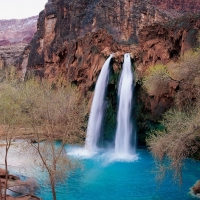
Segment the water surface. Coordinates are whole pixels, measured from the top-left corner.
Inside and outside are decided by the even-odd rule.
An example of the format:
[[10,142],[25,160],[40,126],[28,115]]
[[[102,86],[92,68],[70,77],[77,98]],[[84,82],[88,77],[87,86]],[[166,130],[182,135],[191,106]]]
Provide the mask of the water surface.
[[[138,159],[129,160],[117,160],[111,159],[113,153],[104,152],[98,153],[90,157],[88,155],[84,157],[82,155],[80,158],[83,168],[77,170],[69,176],[65,183],[58,184],[56,189],[57,191],[58,200],[110,200],[189,200],[196,199],[189,194],[190,190],[189,189],[200,177],[200,162],[195,162],[189,159],[187,161],[186,166],[187,170],[184,173],[182,186],[177,185],[172,182],[170,174],[160,186],[155,180],[155,176],[152,172],[155,166],[152,158],[150,154],[147,150],[142,149],[137,151]],[[45,200],[52,200],[50,187],[47,183],[47,178],[45,173],[40,171],[37,169],[35,174],[37,174],[37,179],[40,184],[40,190],[37,191],[37,195],[41,197]],[[76,147],[67,147],[68,151],[76,150]]]

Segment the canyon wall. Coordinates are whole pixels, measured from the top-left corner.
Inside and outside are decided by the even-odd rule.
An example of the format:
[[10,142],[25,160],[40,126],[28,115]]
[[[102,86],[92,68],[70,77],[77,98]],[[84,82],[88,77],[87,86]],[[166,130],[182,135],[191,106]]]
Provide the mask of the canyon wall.
[[160,8],[164,10],[176,10],[182,12],[194,12],[196,13],[200,11],[200,1],[196,0],[151,0],[152,3]]
[[[20,58],[17,64],[18,69],[26,69],[23,63],[27,63],[27,69],[41,76],[49,79],[56,84],[60,81],[70,81],[77,85],[84,93],[93,89],[96,79],[107,56],[111,53],[115,53],[114,57],[113,69],[115,73],[119,73],[123,59],[123,54],[127,52],[131,52],[131,56],[136,62],[136,69],[141,76],[148,66],[160,63],[166,64],[172,59],[174,60],[190,48],[194,47],[195,43],[195,38],[199,28],[198,21],[198,17],[187,16],[182,18],[182,9],[168,10],[164,11],[153,4],[149,1],[131,0],[133,1],[125,0],[89,0],[91,1],[81,0],[70,1],[64,0],[52,0],[47,3],[44,10],[39,15],[37,31],[31,42],[29,50],[30,52],[28,61],[23,62],[23,57]],[[174,20],[179,15],[179,21]],[[170,2],[175,6],[176,2]],[[199,4],[196,0],[197,9]]]
[[[151,118],[158,119],[160,115],[172,106],[174,94],[178,87],[178,85],[172,81],[169,85],[168,92],[161,96],[150,96],[141,90],[139,83],[145,72],[148,67],[157,64],[166,64],[171,61],[175,61],[188,50],[198,46],[198,36],[200,32],[200,15],[196,14],[185,14],[185,11],[192,12],[199,12],[199,0],[185,1],[169,1],[166,5],[163,1],[119,0],[76,0],[72,1],[68,0],[49,0],[44,9],[39,15],[36,33],[30,44],[15,64],[23,78],[27,70],[41,77],[48,78],[54,85],[63,84],[68,81],[78,86],[84,95],[90,98],[102,66],[109,54],[114,53],[114,58],[112,62],[112,76],[108,88],[108,93],[113,105],[117,106],[116,97],[116,90],[124,53],[129,52],[134,63],[135,72],[138,81],[137,85],[138,97],[139,101],[143,103],[140,113],[148,113]],[[187,6],[190,1],[191,5]]]
[[[140,30],[145,26],[158,22],[166,21],[174,17],[162,11],[162,12],[153,5],[147,1],[133,0],[135,1],[123,0],[89,0],[91,1],[82,0],[68,1],[61,0],[57,1],[50,1],[45,5],[45,10],[40,13],[38,23],[38,29],[30,45],[30,51],[27,69],[34,71],[38,74],[54,81],[61,76],[65,79],[74,82],[81,88],[86,91],[95,83],[97,75],[101,69],[102,64],[110,53],[115,53],[116,61],[119,65],[115,65],[115,70],[120,67],[124,52],[129,52],[134,51],[139,42],[138,37],[139,30]],[[20,67],[20,62],[18,66]]]
[[22,53],[33,37],[37,29],[37,22],[38,16],[34,16],[26,19],[18,19],[4,20],[0,20],[0,69],[2,69],[5,67],[13,65],[14,63]]
[[4,20],[0,20],[0,46],[7,46],[15,44],[23,43],[27,44],[30,42],[34,35],[37,29],[37,22],[38,16],[33,16],[35,17],[32,17],[24,19],[18,19]]

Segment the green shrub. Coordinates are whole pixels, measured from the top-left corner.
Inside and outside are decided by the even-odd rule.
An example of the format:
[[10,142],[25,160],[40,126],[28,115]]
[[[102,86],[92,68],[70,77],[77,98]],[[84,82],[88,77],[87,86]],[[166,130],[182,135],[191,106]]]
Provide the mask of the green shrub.
[[162,95],[167,92],[168,88],[168,84],[170,80],[170,79],[166,66],[162,65],[154,65],[156,66],[149,67],[146,73],[146,74],[143,79],[143,86],[146,90],[149,95],[152,96],[158,96]]
[[200,75],[200,50],[195,50],[197,51],[191,50],[186,52],[185,52],[183,56],[177,61],[179,62],[172,62],[167,65],[167,67],[169,74],[171,78],[180,81],[186,81],[191,83],[192,84],[193,84],[194,78]]
[[178,62],[174,63],[170,63],[167,65],[170,77],[179,83],[179,88],[176,93],[175,98],[175,105],[181,110],[189,110],[192,105],[193,107],[195,103],[198,98],[198,96],[200,88],[200,50],[196,49],[198,50],[192,50],[188,51],[180,58]]

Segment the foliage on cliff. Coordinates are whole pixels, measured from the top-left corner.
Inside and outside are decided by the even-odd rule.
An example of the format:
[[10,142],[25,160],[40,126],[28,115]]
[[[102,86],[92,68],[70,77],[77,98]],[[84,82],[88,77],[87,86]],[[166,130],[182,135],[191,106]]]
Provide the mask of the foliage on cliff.
[[149,67],[147,71],[147,75],[145,77],[144,75],[143,84],[144,86],[150,96],[159,96],[164,94],[168,88],[168,84],[170,80],[168,72],[167,67],[163,65],[154,65],[156,66]]
[[[143,86],[147,93],[151,96],[161,96],[166,94],[170,92],[169,91],[170,83],[173,82],[179,84],[179,89],[175,95],[176,95],[176,99],[180,101],[185,101],[184,99],[185,95],[183,93],[185,88],[189,99],[192,99],[192,95],[196,95],[194,93],[195,90],[199,90],[200,84],[200,80],[199,76],[200,72],[200,50],[198,49],[196,50],[187,51],[182,57],[181,55],[180,59],[176,62],[172,61],[166,65],[157,65],[149,67],[146,71],[143,80]],[[188,93],[192,93],[191,95]],[[188,89],[190,88],[191,90]]]
[[[174,174],[174,178],[181,181],[182,174],[182,170],[184,165],[184,160],[189,157],[200,159],[200,81],[199,77],[200,69],[200,50],[189,52],[182,57],[178,62],[174,63],[170,63],[167,68],[169,79],[178,83],[178,88],[174,96],[175,100],[174,107],[164,114],[163,118],[160,122],[164,128],[163,130],[153,130],[149,136],[147,141],[150,149],[152,153],[156,160],[158,169],[158,177],[163,178],[167,170],[171,170]],[[149,83],[154,85],[154,82]]]

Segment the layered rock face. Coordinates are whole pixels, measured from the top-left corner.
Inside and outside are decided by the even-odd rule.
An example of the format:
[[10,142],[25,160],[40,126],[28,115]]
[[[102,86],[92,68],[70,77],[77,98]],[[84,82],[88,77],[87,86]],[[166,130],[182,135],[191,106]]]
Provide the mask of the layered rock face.
[[[142,73],[149,66],[160,62],[165,63],[169,62],[172,58],[174,59],[189,48],[194,46],[195,41],[191,41],[199,28],[196,24],[197,19],[190,19],[196,21],[179,24],[174,22],[163,26],[161,22],[166,22],[171,20],[176,16],[171,14],[172,12],[161,10],[148,1],[144,1],[136,0],[132,1],[126,0],[92,0],[88,1],[84,0],[67,1],[61,0],[53,0],[46,3],[45,10],[40,13],[38,23],[38,29],[30,45],[30,51],[27,68],[44,77],[48,78],[55,82],[61,77],[65,80],[73,82],[78,85],[81,90],[86,91],[92,89],[104,61],[110,53],[115,53],[114,65],[114,71],[119,72],[124,53],[130,52],[133,59],[137,61],[137,70]],[[22,57],[18,63],[19,69],[25,68],[20,65],[23,61]],[[180,12],[173,11],[176,15],[180,15]],[[161,24],[159,25],[152,25],[153,24]]]
[[25,46],[30,42],[34,35],[37,29],[37,22],[38,16],[34,16],[26,19],[22,19],[4,20],[0,20],[0,69],[1,69],[7,66],[13,65],[14,63],[22,53],[24,50]]
[[24,49],[27,44],[19,44],[15,45],[1,46],[0,47],[0,69],[4,68],[4,67],[13,65],[16,59],[18,59],[18,58],[22,53]]
[[199,42],[198,40],[200,29],[200,15],[188,15],[170,21],[166,23],[154,24],[143,28],[139,33],[139,38],[140,44],[138,50],[139,57],[137,63],[137,70],[142,73],[150,66],[157,64],[166,64],[171,61],[175,61],[188,50],[199,46]]
[[177,10],[181,12],[196,12],[196,13],[200,11],[200,1],[194,0],[151,0],[151,2],[155,5],[156,5],[160,8],[164,10]]
[[[115,60],[120,68],[124,52],[131,52],[130,48],[133,52],[138,43],[138,33],[142,28],[155,22],[159,22],[168,20],[172,17],[166,13],[162,12],[147,1],[133,0],[135,1],[123,0],[92,0],[88,1],[84,0],[67,1],[61,0],[49,1],[46,5],[44,11],[40,13],[37,32],[31,43],[31,47],[28,64],[28,68],[35,71],[41,75],[54,80],[62,75],[66,79],[75,83],[81,88],[87,91],[93,85],[105,59],[111,53],[116,53]],[[116,66],[114,70],[118,70]]]
[[15,44],[23,43],[27,44],[30,42],[34,35],[37,29],[37,22],[38,16],[28,18],[24,19],[1,20],[0,21],[0,46],[7,46]]

